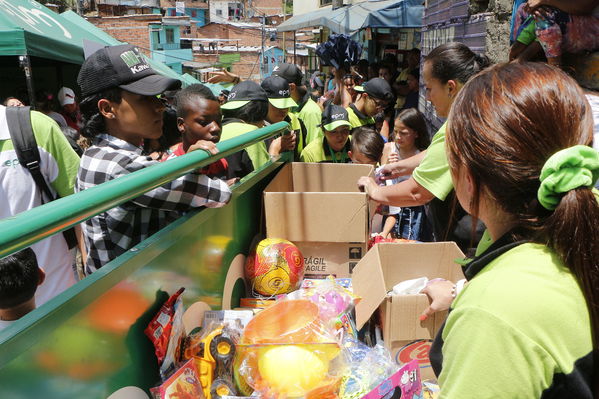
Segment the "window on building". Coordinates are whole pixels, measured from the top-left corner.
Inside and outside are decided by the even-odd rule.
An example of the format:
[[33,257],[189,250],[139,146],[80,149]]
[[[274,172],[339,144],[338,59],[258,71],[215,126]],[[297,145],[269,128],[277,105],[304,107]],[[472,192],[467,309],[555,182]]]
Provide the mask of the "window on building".
[[175,34],[174,29],[167,29],[165,30],[166,38],[166,43],[174,43],[174,38]]
[[332,0],[320,0],[320,6],[322,7],[327,5],[331,5],[332,4]]
[[170,9],[169,12],[170,16],[176,16],[176,9]]
[[216,9],[216,15],[218,16],[222,16],[222,9]]
[[186,34],[191,34],[191,26],[184,26],[183,33]]

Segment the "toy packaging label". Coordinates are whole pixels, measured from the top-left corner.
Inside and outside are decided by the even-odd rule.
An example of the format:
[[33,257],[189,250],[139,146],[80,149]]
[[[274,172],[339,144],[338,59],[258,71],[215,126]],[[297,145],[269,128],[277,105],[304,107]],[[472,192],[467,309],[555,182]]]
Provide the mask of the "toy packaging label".
[[[314,288],[318,285],[322,284],[322,283],[327,280],[319,279],[304,279],[301,286],[302,289]],[[338,284],[344,288],[350,290],[348,291],[352,291],[352,285],[351,278],[337,278],[333,280]]]
[[198,375],[195,363],[193,359],[188,361],[161,385],[150,390],[156,398],[165,399],[179,399],[184,398],[205,399]]
[[254,315],[253,311],[249,310],[222,310],[218,311],[205,311],[204,316],[203,326],[208,326],[212,322],[222,323],[229,324],[234,324],[238,322],[241,323],[241,328],[245,328],[248,322],[252,319]]
[[418,361],[416,359],[401,367],[397,372],[377,386],[377,387],[366,395],[361,398],[364,399],[382,399],[392,397],[394,391],[396,387],[399,387],[401,391],[401,398],[412,399],[422,399],[422,385],[420,377]]

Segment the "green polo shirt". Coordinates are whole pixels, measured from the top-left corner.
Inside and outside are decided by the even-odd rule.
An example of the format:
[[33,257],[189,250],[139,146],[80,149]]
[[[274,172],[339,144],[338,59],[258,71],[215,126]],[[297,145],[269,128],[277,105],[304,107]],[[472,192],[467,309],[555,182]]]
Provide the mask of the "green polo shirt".
[[450,173],[445,146],[445,134],[446,124],[445,122],[433,137],[430,146],[428,147],[424,158],[418,167],[414,170],[412,175],[415,181],[426,189],[439,199],[444,200],[453,189],[453,184]]
[[[592,369],[592,340],[588,307],[577,280],[556,254],[544,245],[530,243],[503,245],[501,237],[478,261],[470,281],[455,299],[442,331],[431,348],[431,362],[436,363],[441,360],[442,369],[438,376],[442,398],[497,398],[590,397]],[[440,343],[442,357],[437,357]]]
[[342,151],[336,152],[332,151],[325,136],[321,140],[313,141],[305,147],[300,156],[300,160],[303,162],[321,163],[349,163],[352,162],[347,152],[352,149],[350,139],[349,137]]
[[350,122],[352,129],[357,127],[375,125],[375,121],[373,117],[369,117],[361,112],[356,108],[354,104],[350,104],[346,109],[348,113],[349,122]]
[[[248,155],[252,162],[254,169],[255,170],[267,163],[270,159],[268,151],[264,142],[259,142],[257,143],[245,148]],[[222,129],[221,140],[224,141],[239,136],[257,129],[257,127],[253,125],[241,122],[231,122],[223,125]]]
[[310,97],[308,92],[304,98],[304,102],[290,112],[290,115],[293,114],[302,121],[306,129],[306,138],[304,146],[319,138],[324,137],[324,135],[320,126],[322,117],[322,110],[318,104],[313,100]]

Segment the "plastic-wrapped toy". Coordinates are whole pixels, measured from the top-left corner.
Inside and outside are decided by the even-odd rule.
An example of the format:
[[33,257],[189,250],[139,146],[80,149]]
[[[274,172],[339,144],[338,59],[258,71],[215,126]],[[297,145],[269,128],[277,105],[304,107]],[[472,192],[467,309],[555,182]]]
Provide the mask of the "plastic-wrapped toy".
[[282,300],[259,313],[249,322],[243,333],[237,354],[239,358],[239,373],[244,380],[264,398],[326,397],[333,394],[338,385],[343,364],[339,358],[340,346],[336,341],[334,334],[320,317],[318,307],[315,303],[307,300]]
[[144,332],[154,345],[157,358],[160,365],[160,375],[164,381],[174,370],[180,358],[182,342],[185,334],[183,322],[183,306],[181,296],[185,288],[180,288],[177,292],[170,297],[162,306],[160,310],[152,320]]
[[304,274],[304,260],[303,256],[297,247],[289,241],[282,239],[272,238],[268,238],[259,242],[255,250],[250,253],[246,261],[245,270],[246,277],[250,283],[253,291],[260,295],[267,296],[271,296],[288,293],[298,288]]
[[[329,275],[326,279],[320,280],[310,280],[302,285],[304,288],[286,295],[290,299],[307,299],[313,302],[318,306],[320,319],[329,321],[336,330],[343,330],[348,334],[356,335],[356,330],[352,315],[352,311],[360,299],[351,290],[351,285],[344,281],[338,281]],[[343,286],[342,284],[346,285],[349,289]]]
[[344,338],[343,346],[349,369],[343,378],[339,394],[340,399],[360,399],[371,391],[387,378],[395,373],[399,368],[392,358],[388,350],[381,345],[376,345],[373,349],[367,346],[355,339],[349,336]]
[[203,328],[201,332],[190,334],[187,338],[183,355],[184,359],[194,359],[204,395],[208,399],[217,399],[226,395],[236,395],[237,391],[234,384],[233,373],[233,362],[242,326],[226,322],[212,322]]

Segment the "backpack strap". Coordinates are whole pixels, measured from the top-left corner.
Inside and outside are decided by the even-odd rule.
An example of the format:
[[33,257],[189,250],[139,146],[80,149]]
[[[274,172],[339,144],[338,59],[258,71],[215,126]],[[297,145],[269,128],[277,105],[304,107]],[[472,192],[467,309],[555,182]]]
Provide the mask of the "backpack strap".
[[[19,163],[29,171],[39,189],[46,195],[48,203],[55,199],[41,172],[40,165],[41,160],[39,151],[32,128],[30,117],[30,107],[6,107],[6,116],[10,134]],[[46,203],[45,202],[42,194],[42,203]]]
[[[47,198],[47,203],[57,199],[53,195],[41,171],[41,160],[39,151],[32,127],[30,115],[30,107],[6,107],[6,117],[10,135],[16,154],[20,164],[29,171],[37,186],[42,191],[41,201],[44,205],[44,193]],[[76,235],[73,229],[62,231],[69,248],[73,248],[77,243]]]

